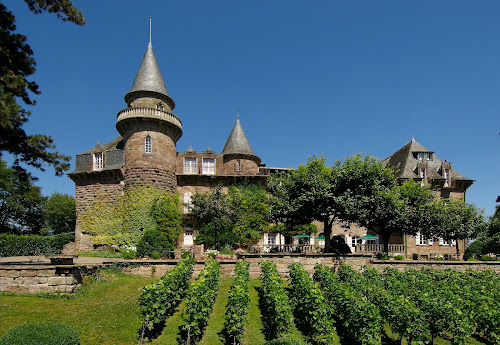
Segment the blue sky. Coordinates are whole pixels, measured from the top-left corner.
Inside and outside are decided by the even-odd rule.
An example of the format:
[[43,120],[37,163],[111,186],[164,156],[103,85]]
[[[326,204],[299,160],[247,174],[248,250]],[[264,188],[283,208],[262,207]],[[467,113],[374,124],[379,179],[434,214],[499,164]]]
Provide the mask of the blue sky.
[[[315,153],[325,155],[328,165],[351,154],[362,153],[384,158],[414,138],[442,160],[447,159],[463,175],[477,181],[467,190],[467,199],[492,215],[500,189],[500,40],[499,1],[253,1],[74,1],[89,23],[83,27],[61,21],[51,14],[33,15],[22,0],[3,0],[4,5],[15,14],[18,31],[26,35],[38,64],[34,79],[42,89],[26,129],[30,133],[44,133],[54,137],[59,151],[73,157],[78,153],[88,150],[98,142],[107,143],[116,137],[115,121],[117,112],[126,107],[123,97],[131,87],[149,40],[149,16],[152,16],[152,43],[169,93],[176,103],[175,114],[182,120],[184,133],[177,145],[177,151],[185,151],[191,144],[197,152],[210,147],[217,152],[221,151],[235,121],[236,109],[240,108],[240,120],[254,151],[270,167],[295,167]],[[45,173],[34,171],[46,196],[55,191],[74,195],[74,183],[67,177],[55,177],[50,166]]]

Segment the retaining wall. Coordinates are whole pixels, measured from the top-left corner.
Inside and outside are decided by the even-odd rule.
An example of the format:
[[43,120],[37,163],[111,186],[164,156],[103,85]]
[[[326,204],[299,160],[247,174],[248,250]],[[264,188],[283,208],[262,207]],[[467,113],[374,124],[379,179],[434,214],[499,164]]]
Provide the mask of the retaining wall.
[[73,292],[82,284],[82,268],[74,266],[64,267],[49,265],[2,265],[0,268],[0,292],[21,293],[27,294],[50,293],[68,293]]

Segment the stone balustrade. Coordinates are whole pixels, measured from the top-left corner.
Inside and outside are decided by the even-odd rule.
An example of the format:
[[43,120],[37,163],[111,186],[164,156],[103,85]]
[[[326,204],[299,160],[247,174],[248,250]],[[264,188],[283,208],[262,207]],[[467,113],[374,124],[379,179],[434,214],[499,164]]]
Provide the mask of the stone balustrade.
[[169,112],[162,110],[153,108],[139,107],[133,107],[121,110],[117,115],[117,122],[125,119],[132,118],[142,117],[147,118],[152,118],[161,119],[165,121],[169,122],[175,125],[180,129],[182,129],[182,123],[180,119],[175,115]]

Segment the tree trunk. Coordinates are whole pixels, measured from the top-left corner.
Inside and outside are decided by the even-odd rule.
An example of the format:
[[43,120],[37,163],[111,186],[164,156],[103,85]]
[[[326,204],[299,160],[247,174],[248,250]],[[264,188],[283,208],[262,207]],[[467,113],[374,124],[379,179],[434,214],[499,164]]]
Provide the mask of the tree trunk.
[[461,254],[459,252],[459,240],[457,239],[455,239],[456,245],[456,253],[457,255]]
[[389,241],[391,234],[381,233],[378,235],[382,236],[382,239],[384,243],[384,251],[388,256],[389,254]]
[[333,219],[331,222],[328,218],[323,221],[324,225],[324,231],[325,243],[325,247],[324,251],[325,253],[329,253],[331,252],[330,245],[331,234],[333,222]]

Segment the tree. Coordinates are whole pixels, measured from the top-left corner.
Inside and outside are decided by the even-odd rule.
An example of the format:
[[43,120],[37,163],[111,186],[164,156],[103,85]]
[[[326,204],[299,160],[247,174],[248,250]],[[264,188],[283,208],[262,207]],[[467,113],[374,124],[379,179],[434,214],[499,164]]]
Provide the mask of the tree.
[[478,237],[484,230],[485,223],[483,217],[483,210],[478,209],[475,205],[466,203],[462,200],[457,200],[443,199],[438,202],[429,204],[424,207],[428,218],[427,222],[427,226],[424,234],[429,237],[438,237],[450,242],[453,240],[456,241],[456,251],[459,255],[459,249],[458,240],[464,240]]
[[[54,151],[55,147],[53,140],[50,136],[39,134],[29,135],[24,131],[23,127],[31,113],[22,107],[17,101],[21,101],[26,105],[35,105],[35,101],[30,94],[40,94],[39,87],[35,82],[27,79],[35,72],[36,61],[33,57],[33,51],[27,43],[27,39],[23,34],[13,33],[16,29],[14,15],[4,5],[0,3],[0,60],[0,153],[7,152],[14,156],[14,166],[19,167],[20,161],[24,163],[44,171],[43,162],[54,166],[56,175],[60,175],[69,168],[69,157]],[[81,12],[73,6],[71,0],[25,0],[32,12],[39,13],[46,11],[55,14],[64,21],[70,21],[79,25],[84,25],[85,21]]]
[[263,233],[269,228],[268,215],[268,209],[266,191],[264,186],[251,184],[243,184],[236,186],[230,186],[227,193],[222,192],[222,186],[217,186],[214,190],[209,193],[198,193],[193,196],[191,201],[193,206],[190,216],[194,221],[198,234],[196,239],[197,243],[202,243],[212,248],[219,249],[226,245],[232,247],[246,245],[261,237]]
[[51,230],[53,234],[69,233],[75,231],[76,216],[75,207],[75,200],[73,196],[68,195],[55,192],[48,199],[43,206],[42,211],[45,229]]
[[0,233],[19,233],[22,231],[35,234],[39,233],[42,227],[43,223],[42,207],[47,199],[41,195],[41,188],[34,185],[35,178],[22,169],[12,168],[7,167],[6,161],[0,160]]
[[190,217],[194,220],[195,226],[198,231],[196,242],[206,244],[209,248],[219,249],[224,245],[232,245],[234,239],[231,238],[233,225],[237,220],[237,216],[232,205],[232,201],[227,193],[222,192],[222,186],[218,185],[211,193],[197,193],[193,195],[191,200],[192,206]]
[[270,199],[272,219],[275,223],[284,225],[283,232],[293,234],[298,226],[308,224],[315,220],[323,222],[325,239],[325,252],[329,252],[330,246],[331,231],[333,223],[337,218],[338,211],[333,192],[335,186],[332,177],[332,169],[325,166],[325,159],[314,156],[309,158],[306,165],[302,164],[296,169],[276,174],[271,176],[268,182],[268,187],[273,197]]

